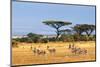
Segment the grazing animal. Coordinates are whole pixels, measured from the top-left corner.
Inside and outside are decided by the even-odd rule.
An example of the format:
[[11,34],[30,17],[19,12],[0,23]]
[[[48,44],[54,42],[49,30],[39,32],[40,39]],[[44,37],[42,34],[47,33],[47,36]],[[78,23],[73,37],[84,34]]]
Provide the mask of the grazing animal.
[[69,44],[69,47],[67,48],[71,49],[75,48],[75,45],[73,44]]
[[49,47],[50,46],[47,46],[47,50]]
[[34,48],[33,52],[35,53],[33,54],[41,55],[45,55],[46,53],[46,51],[44,50],[42,50]]
[[72,45],[72,48],[76,48],[74,42]]
[[73,48],[71,48],[71,52],[76,54],[77,50],[77,48],[75,47]]
[[51,53],[55,53],[56,51],[56,49],[52,48],[53,49],[49,49],[47,50]]
[[56,51],[56,49],[54,48],[50,48],[48,45],[47,47],[47,51],[48,49],[49,53],[55,53]]
[[80,49],[79,54],[87,54],[87,50],[85,49]]
[[71,44],[69,44],[68,48],[71,49]]
[[86,54],[87,52],[87,50],[86,49],[82,49],[77,47],[75,47],[71,49],[71,52],[75,54]]
[[31,45],[30,49],[32,50],[33,49]]
[[34,52],[35,55],[37,51],[37,50],[35,47],[32,51]]
[[87,50],[85,49],[79,48],[81,47],[77,47],[73,44],[75,43],[71,44],[70,43],[68,48],[72,50],[70,51],[75,54],[87,54]]
[[42,50],[41,50],[36,53],[39,55],[45,55],[46,53],[46,51]]

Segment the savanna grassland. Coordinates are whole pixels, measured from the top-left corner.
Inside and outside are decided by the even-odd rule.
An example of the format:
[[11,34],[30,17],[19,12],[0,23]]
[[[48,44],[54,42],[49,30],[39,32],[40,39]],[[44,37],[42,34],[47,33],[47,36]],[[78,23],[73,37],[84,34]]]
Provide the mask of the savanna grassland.
[[[35,64],[40,64],[55,63],[70,62],[85,61],[93,61],[97,60],[95,58],[95,48],[96,44],[95,46],[95,41],[81,41],[79,42],[73,42],[75,43],[69,42],[56,42],[40,43],[18,43],[18,47],[12,47],[12,65],[20,65]],[[76,48],[80,48],[81,51],[79,52],[75,52],[77,53],[72,52],[73,49],[69,47],[70,45],[74,44],[75,49]],[[38,52],[36,51],[34,53],[34,50],[36,50],[45,51],[41,53],[38,53],[39,51]],[[54,50],[50,52],[48,49],[54,49]],[[87,50],[86,51],[85,53],[83,49]]]

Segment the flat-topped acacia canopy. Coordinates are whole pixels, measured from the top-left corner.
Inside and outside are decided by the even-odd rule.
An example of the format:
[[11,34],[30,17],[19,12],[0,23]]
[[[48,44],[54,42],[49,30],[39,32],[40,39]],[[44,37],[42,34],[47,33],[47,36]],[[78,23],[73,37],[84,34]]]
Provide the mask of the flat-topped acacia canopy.
[[63,26],[73,24],[70,22],[62,21],[50,20],[48,21],[43,21],[43,23],[50,26],[55,28],[59,28]]

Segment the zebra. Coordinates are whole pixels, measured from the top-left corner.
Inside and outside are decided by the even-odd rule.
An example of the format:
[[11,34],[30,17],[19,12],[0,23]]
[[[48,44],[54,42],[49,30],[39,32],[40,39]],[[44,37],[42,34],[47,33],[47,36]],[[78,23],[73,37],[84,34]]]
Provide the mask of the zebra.
[[46,53],[47,52],[43,50],[40,50],[36,52],[38,53],[36,54],[41,55],[45,55]]
[[77,54],[87,54],[87,50],[85,49],[83,49],[75,47],[75,48],[72,49],[71,52]]
[[87,50],[85,49],[80,49],[79,54],[87,54]]
[[45,55],[46,53],[46,51],[45,50],[41,50],[36,48],[33,49],[35,50],[31,50],[35,53],[33,54],[41,55]]
[[68,49],[72,49],[75,48],[75,44],[69,44]]

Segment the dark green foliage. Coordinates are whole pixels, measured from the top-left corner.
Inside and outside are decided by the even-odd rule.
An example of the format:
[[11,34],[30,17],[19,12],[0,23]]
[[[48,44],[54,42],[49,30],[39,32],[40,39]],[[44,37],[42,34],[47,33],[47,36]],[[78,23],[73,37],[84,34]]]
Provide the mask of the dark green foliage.
[[63,26],[73,24],[70,22],[58,21],[53,21],[55,20],[51,21],[50,20],[48,21],[43,21],[43,23],[50,26],[54,28],[59,28]]
[[30,43],[35,42],[33,43],[38,43],[39,41],[42,36],[43,35],[33,34],[35,33],[31,33],[27,34],[27,37],[20,38],[12,39],[19,42],[25,42]]
[[60,38],[59,39],[60,41],[67,42],[71,42],[73,39],[71,35],[67,34],[62,34]]
[[80,35],[78,36],[82,35],[82,34],[84,31],[80,24],[76,24],[73,28],[72,26],[73,31],[75,31],[75,34]]
[[20,38],[19,41],[22,42],[27,42],[28,40],[28,38]]
[[54,37],[50,38],[48,38],[49,42],[55,42],[56,40],[56,38]]
[[91,33],[95,30],[95,25],[83,24],[82,23],[81,27],[88,37],[92,34]]
[[95,25],[83,24],[77,24],[77,25],[73,27],[73,29],[77,34],[82,35],[83,32],[85,32],[88,37],[90,36],[95,29]]
[[42,38],[40,41],[40,43],[48,43],[49,39],[48,41],[48,38]]
[[90,41],[95,41],[96,39],[95,35],[91,35],[89,38]]
[[[75,31],[74,37],[75,41],[82,41],[82,40],[85,40],[86,41],[86,40],[88,41],[88,40],[93,40],[93,37],[91,38],[90,36],[91,36],[92,32],[95,30],[95,25],[90,25],[90,24],[77,24],[77,25],[75,25],[74,27],[72,27],[73,31]],[[82,35],[84,33],[86,34],[85,36]],[[86,36],[86,35],[88,35]]]
[[18,47],[18,42],[14,40],[12,40],[12,47]]
[[22,37],[24,38],[20,38],[12,39],[18,42],[27,42],[28,40],[28,38],[26,37]]
[[20,42],[20,38],[14,38],[16,39],[12,39],[19,42]]
[[41,36],[42,38],[42,35],[40,35],[32,33],[29,33],[28,35],[27,33],[28,39],[30,42],[38,43],[38,42]]

